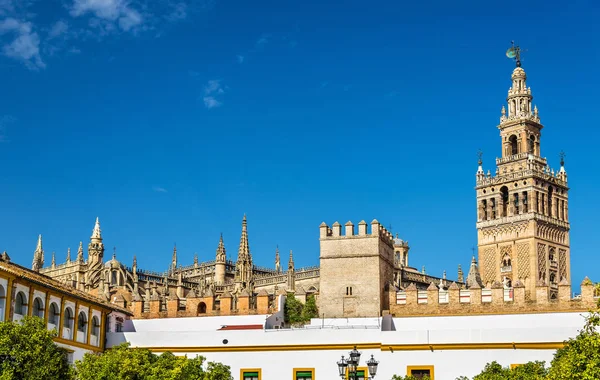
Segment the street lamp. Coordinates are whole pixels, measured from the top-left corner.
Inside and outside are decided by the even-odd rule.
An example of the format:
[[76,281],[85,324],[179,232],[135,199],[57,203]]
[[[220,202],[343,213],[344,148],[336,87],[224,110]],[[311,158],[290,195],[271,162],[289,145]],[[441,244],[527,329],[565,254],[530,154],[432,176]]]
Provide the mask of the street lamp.
[[[361,352],[358,351],[355,345],[354,348],[349,354],[349,358],[345,359],[343,355],[341,360],[337,362],[339,374],[342,379],[348,374],[348,378],[352,380],[358,380],[358,368],[360,360]],[[368,369],[369,374],[364,374],[364,380],[373,379],[376,375],[377,370],[379,362],[377,362],[374,358],[372,354],[370,359],[366,362]]]

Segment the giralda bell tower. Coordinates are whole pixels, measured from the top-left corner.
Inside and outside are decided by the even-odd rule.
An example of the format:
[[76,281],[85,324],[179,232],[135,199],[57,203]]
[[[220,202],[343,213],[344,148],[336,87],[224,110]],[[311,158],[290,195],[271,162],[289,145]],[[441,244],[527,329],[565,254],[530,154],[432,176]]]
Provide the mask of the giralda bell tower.
[[533,300],[536,296],[536,285],[548,285],[550,299],[557,297],[558,285],[561,281],[570,283],[570,254],[567,174],[564,168],[564,155],[561,154],[561,169],[556,172],[549,167],[546,159],[541,156],[541,133],[543,126],[540,122],[537,107],[532,107],[531,89],[526,86],[527,75],[520,64],[519,47],[512,47],[506,54],[511,58],[516,58],[517,65],[512,74],[512,87],[508,90],[507,109],[503,106],[499,125],[502,157],[496,159],[496,174],[485,173],[480,159],[476,179],[477,205],[478,254],[482,281],[488,285],[498,281],[508,288],[518,281],[526,287],[526,296]]

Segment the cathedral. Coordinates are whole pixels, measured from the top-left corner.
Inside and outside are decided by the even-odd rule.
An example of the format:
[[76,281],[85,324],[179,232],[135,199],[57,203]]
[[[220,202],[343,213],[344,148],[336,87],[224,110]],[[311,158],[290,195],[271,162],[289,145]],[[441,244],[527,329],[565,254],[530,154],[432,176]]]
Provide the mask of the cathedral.
[[[106,262],[100,222],[97,218],[84,256],[83,242],[79,244],[76,257],[72,260],[69,248],[65,263],[57,264],[53,253],[51,265],[44,267],[44,252],[40,235],[34,254],[32,269],[75,288],[132,311],[135,318],[151,318],[259,314],[270,314],[276,309],[276,299],[279,294],[292,295],[305,303],[307,297],[315,296],[321,313],[327,317],[366,317],[383,315],[403,302],[397,295],[409,289],[423,293],[432,290],[443,292],[453,289],[525,289],[525,298],[530,301],[542,296],[538,287],[545,286],[549,300],[559,297],[559,285],[570,285],[570,264],[567,173],[562,159],[560,170],[552,170],[541,154],[542,127],[537,107],[533,106],[531,88],[527,87],[525,72],[518,63],[511,76],[512,82],[507,99],[508,106],[502,108],[500,120],[501,156],[496,159],[495,174],[484,171],[481,156],[476,174],[478,257],[473,256],[466,280],[459,264],[456,280],[447,280],[445,271],[441,277],[431,276],[408,265],[409,247],[407,242],[394,236],[377,221],[328,225],[320,224],[320,266],[296,269],[291,250],[286,269],[282,268],[279,251],[275,253],[274,268],[255,266],[250,249],[247,217],[243,217],[237,258],[235,262],[227,260],[223,236],[219,240],[214,258],[200,262],[196,256],[192,265],[179,265],[176,246],[168,269],[161,273],[140,269],[134,256],[131,268],[118,261],[115,254]],[[358,276],[348,268],[361,268],[362,275]]]

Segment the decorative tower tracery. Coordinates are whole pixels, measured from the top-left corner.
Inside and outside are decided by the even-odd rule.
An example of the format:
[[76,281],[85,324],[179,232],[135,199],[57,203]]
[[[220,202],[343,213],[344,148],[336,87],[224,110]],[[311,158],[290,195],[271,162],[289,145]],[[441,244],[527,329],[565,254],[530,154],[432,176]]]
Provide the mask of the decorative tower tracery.
[[532,107],[531,88],[527,87],[525,70],[518,66],[511,75],[512,83],[507,96],[508,109],[502,107],[499,127],[501,140],[502,156],[496,159],[496,175],[484,174],[481,157],[476,175],[478,246],[479,261],[482,281],[488,285],[497,281],[508,287],[517,279],[526,286],[526,295],[532,299],[536,297],[535,286],[542,283],[550,286],[550,299],[557,297],[559,282],[564,279],[570,283],[570,255],[567,176],[561,156],[561,170],[556,172],[549,167],[546,158],[541,157],[541,124],[537,107]]
[[236,262],[236,270],[235,279],[237,283],[241,283],[242,287],[246,287],[252,278],[253,268],[252,259],[249,247],[247,228],[247,222],[246,215],[244,215],[242,223],[242,231],[241,235],[237,261]]
[[97,266],[102,266],[104,249],[101,233],[99,218],[97,217],[93,231],[88,246],[88,260],[89,270]]
[[43,267],[44,263],[44,252],[42,246],[42,236],[41,233],[38,237],[38,239],[32,263],[32,270],[40,272],[38,271]]
[[218,246],[216,251],[215,270],[215,282],[218,284],[225,284],[226,260],[226,252],[223,239],[223,235],[221,234]]

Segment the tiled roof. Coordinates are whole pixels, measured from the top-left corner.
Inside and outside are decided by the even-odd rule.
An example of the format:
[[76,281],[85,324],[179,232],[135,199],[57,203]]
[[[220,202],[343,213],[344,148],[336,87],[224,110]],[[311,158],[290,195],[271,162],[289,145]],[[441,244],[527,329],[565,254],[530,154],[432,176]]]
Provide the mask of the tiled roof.
[[248,325],[228,325],[222,326],[219,330],[219,331],[230,330],[261,330],[264,328],[263,325],[257,324],[252,324]]
[[97,305],[130,315],[132,315],[132,312],[128,310],[102,300],[92,295],[62,283],[45,275],[39,273],[26,268],[14,263],[6,261],[0,259],[0,270],[24,279],[28,281],[33,282],[51,289],[86,301]]

